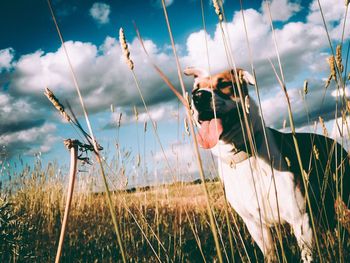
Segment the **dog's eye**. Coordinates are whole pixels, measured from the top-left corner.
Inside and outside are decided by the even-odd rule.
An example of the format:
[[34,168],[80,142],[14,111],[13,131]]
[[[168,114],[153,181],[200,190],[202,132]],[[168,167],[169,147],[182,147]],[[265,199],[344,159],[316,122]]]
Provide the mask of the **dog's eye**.
[[232,87],[232,83],[231,81],[227,81],[226,79],[226,81],[222,79],[222,81],[220,82],[218,82],[217,87],[219,89],[223,89],[228,87]]
[[223,78],[218,78],[217,81],[217,83],[221,83],[223,80]]

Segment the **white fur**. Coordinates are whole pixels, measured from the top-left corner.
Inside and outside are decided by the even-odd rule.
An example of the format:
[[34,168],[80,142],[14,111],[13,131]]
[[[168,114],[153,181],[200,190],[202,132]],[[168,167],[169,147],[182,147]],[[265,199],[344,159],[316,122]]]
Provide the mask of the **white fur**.
[[270,227],[280,223],[289,223],[292,227],[302,253],[302,258],[303,262],[312,262],[311,250],[312,244],[312,231],[309,222],[309,218],[305,210],[305,206],[304,199],[301,193],[294,183],[293,174],[289,172],[282,172],[274,169],[273,174],[274,174],[277,191],[278,206],[276,200],[276,195],[273,180],[271,166],[262,159],[257,157],[251,157],[233,166],[226,161],[232,154],[230,146],[221,141],[212,149],[213,153],[218,156],[218,169],[220,177],[224,184],[227,200],[236,212],[241,216],[247,227],[251,235],[269,262],[276,260],[274,245],[271,236]]

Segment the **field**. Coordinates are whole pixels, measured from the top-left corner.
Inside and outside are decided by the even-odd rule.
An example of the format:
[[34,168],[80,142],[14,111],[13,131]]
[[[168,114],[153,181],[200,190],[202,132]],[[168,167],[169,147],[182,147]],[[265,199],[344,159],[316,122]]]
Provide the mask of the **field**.
[[[130,262],[214,262],[218,260],[206,210],[206,204],[202,184],[198,182],[182,183],[112,192],[112,200],[114,204],[126,256]],[[14,194],[0,201],[0,262],[53,262],[55,257],[64,209],[66,186],[58,179],[54,164],[45,169],[22,173],[19,180],[15,183],[19,190]],[[74,192],[69,222],[61,260],[65,262],[120,262],[121,258],[104,193],[90,193],[86,192]],[[248,257],[251,262],[263,262],[262,253],[254,244],[242,220],[229,208],[230,231],[233,235],[234,243],[232,252],[230,247],[225,216],[225,202],[220,181],[207,181],[213,211],[219,231],[220,243],[224,249],[224,262],[248,262]],[[283,228],[283,245],[284,256],[287,262],[298,262],[300,257],[298,247],[288,228]],[[337,244],[335,234],[320,234],[324,260],[331,262],[338,254]],[[343,249],[345,263],[350,255],[350,244],[348,239]]]

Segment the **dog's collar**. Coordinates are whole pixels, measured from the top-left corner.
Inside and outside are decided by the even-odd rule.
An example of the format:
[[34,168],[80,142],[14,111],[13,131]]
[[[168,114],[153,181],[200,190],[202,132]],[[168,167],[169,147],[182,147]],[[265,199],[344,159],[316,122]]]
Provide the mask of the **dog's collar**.
[[232,156],[227,158],[222,158],[224,157],[219,158],[222,159],[220,160],[227,164],[232,168],[235,168],[236,165],[248,159],[251,155],[247,153],[244,151],[235,151],[237,152],[233,152]]
[[[222,161],[227,164],[231,167],[235,167],[236,165],[237,164],[242,162],[253,156],[252,149],[251,150],[249,143],[247,146],[243,145],[239,145],[231,144],[232,146],[232,151],[231,149],[232,155],[229,156],[231,157],[225,157],[227,158],[221,157]],[[254,140],[256,144],[260,145],[263,141],[263,135],[262,131],[259,131],[254,133]]]

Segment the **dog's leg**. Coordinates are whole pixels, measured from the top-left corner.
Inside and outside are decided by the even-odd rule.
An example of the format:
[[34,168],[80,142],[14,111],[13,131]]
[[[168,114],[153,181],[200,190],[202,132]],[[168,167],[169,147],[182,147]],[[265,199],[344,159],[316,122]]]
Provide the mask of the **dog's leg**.
[[249,232],[254,240],[257,244],[262,252],[263,252],[266,262],[270,263],[275,262],[277,262],[277,258],[275,253],[274,246],[270,230],[267,226],[261,226],[261,224],[254,221],[246,220],[244,220],[249,231]]
[[306,212],[305,203],[304,205],[304,200],[301,193],[297,188],[294,193],[289,196],[295,197],[288,202],[291,206],[289,210],[292,213],[286,213],[284,216],[285,220],[290,224],[293,229],[295,237],[296,237],[299,247],[301,251],[301,258],[304,263],[308,263],[313,261],[312,254],[313,235],[309,220],[309,216]]
[[296,217],[294,217],[294,220],[290,223],[293,228],[294,234],[297,240],[299,248],[300,248],[301,252],[301,257],[304,263],[308,263],[313,261],[311,247],[312,249],[312,245],[313,237],[312,230],[309,222],[309,218],[308,214],[305,212],[303,213],[299,213],[301,214]]

